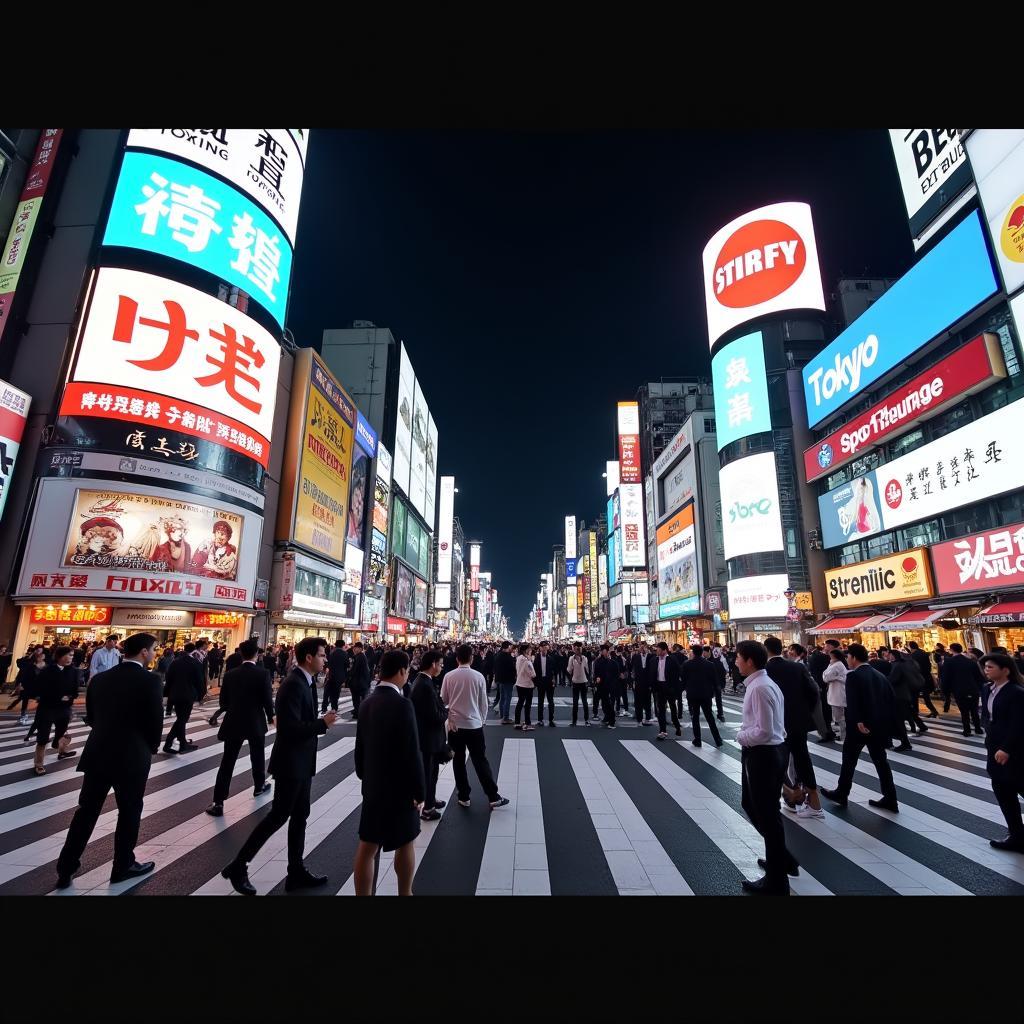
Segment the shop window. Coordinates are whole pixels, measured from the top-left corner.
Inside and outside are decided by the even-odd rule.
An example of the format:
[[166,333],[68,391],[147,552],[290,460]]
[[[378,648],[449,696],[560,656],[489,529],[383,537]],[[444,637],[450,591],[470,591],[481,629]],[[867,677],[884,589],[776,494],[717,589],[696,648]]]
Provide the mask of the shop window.
[[848,465],[843,467],[833,474],[826,478],[826,490],[831,490],[852,479],[851,467]]
[[1008,403],[1008,392],[1010,388],[1008,381],[1003,381],[984,392],[978,399],[980,414],[985,415],[1002,408]]
[[858,477],[873,469],[877,468],[880,463],[880,451],[877,448],[851,463],[850,468],[852,477]]
[[1024,493],[1017,491],[1001,497],[995,500],[995,511],[996,525],[1010,524],[1024,520]]
[[786,529],[787,549],[787,554],[790,559],[796,559],[798,556],[798,550],[795,529]]
[[900,550],[905,550],[916,547],[938,543],[941,539],[940,520],[934,519],[905,529],[899,533],[902,538]]
[[934,418],[931,422],[931,438],[936,439],[951,433],[972,421],[973,417],[969,400],[965,400],[947,412]]
[[342,601],[341,581],[337,579],[332,579],[304,569],[296,569],[295,589],[297,593],[310,597],[338,603]]
[[946,514],[942,519],[943,532],[945,539],[952,539],[988,529],[992,525],[989,508],[985,503],[972,508],[959,510]]
[[866,541],[867,558],[872,559],[892,554],[896,551],[894,534],[890,533],[886,533],[870,538]]
[[840,549],[839,560],[839,566],[845,566],[855,564],[863,560],[861,548],[861,544],[858,542],[853,544],[847,545]]
[[1018,377],[1021,373],[1021,367],[1017,347],[1014,343],[1011,331],[1008,324],[1004,323],[996,332],[998,334],[1008,374],[1012,377]]
[[923,439],[923,430],[917,429],[896,440],[890,445],[890,461],[894,460],[919,446]]

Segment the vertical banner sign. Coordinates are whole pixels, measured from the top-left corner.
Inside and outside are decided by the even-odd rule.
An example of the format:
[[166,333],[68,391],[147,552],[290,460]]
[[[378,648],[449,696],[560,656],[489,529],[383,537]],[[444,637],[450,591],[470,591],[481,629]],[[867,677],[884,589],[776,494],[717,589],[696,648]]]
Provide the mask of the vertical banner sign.
[[[479,592],[480,588],[479,576],[481,544],[470,544],[470,551],[471,583],[471,591],[475,593]],[[474,612],[474,618],[476,617]]]
[[[588,581],[594,576],[598,562],[597,543],[596,533],[591,531],[589,535],[590,569]],[[589,584],[590,594],[590,602],[592,610],[596,612],[599,606],[599,594],[598,587],[592,583]]]
[[43,129],[18,204],[0,261],[0,341],[2,341],[20,275],[39,214],[43,198],[48,185],[63,129]]
[[618,417],[620,479],[623,484],[637,484],[641,482],[640,448],[639,443],[639,407],[637,402],[619,402],[617,407]]
[[565,516],[565,556],[567,560],[577,558],[577,541],[576,520],[576,516]]
[[0,521],[6,504],[9,488],[32,397],[0,380]]
[[609,498],[619,486],[620,482],[620,468],[618,460],[614,461],[606,461],[606,493]]
[[644,568],[646,564],[645,550],[646,546],[644,523],[644,498],[642,484],[622,484],[620,488],[622,535],[622,564],[624,568]]
[[455,477],[451,476],[443,476],[440,483],[439,519],[438,524],[438,558],[436,579],[438,583],[450,583],[452,579],[452,557]]

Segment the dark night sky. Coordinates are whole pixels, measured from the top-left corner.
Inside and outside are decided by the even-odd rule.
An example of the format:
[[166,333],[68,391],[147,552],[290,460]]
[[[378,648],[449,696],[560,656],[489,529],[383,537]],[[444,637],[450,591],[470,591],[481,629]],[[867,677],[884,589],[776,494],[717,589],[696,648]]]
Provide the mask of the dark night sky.
[[711,234],[734,216],[770,202],[801,200],[811,203],[826,294],[841,275],[897,276],[909,267],[913,252],[887,131],[736,131],[713,132],[564,134],[312,131],[297,239],[289,325],[299,345],[318,345],[323,330],[367,318],[404,339],[439,429],[439,473],[457,478],[456,512],[467,534],[483,541],[483,568],[491,570],[512,629],[518,634],[568,513],[589,520],[605,508],[604,461],[614,457],[615,401],[634,398],[639,384],[654,377],[710,372],[701,278],[701,252]]

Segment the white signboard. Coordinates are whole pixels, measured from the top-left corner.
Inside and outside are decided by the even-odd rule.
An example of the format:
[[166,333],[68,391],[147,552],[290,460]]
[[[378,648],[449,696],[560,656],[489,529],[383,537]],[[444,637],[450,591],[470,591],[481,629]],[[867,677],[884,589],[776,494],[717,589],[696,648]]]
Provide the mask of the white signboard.
[[424,515],[428,528],[432,533],[434,529],[437,482],[437,454],[438,432],[432,416],[428,414],[427,446],[426,453],[426,477],[425,510]]
[[0,381],[0,517],[2,517],[31,402],[31,396],[10,385],[5,381]]
[[428,429],[428,412],[418,379],[415,382],[415,396],[410,463],[409,497],[420,515],[425,517],[426,471],[426,456]]
[[1024,446],[1020,442],[1021,426],[1024,421],[1024,407],[1014,402],[874,470],[881,495],[880,506],[884,527],[890,529],[931,518],[956,508],[975,503],[1024,486]]
[[577,559],[577,541],[576,516],[565,516],[565,555],[566,559]]
[[786,202],[763,207],[741,216],[723,227],[708,242],[702,255],[709,344],[712,348],[721,336],[741,325],[762,316],[787,310],[811,309],[824,310],[825,306],[810,207],[806,203]]
[[293,246],[303,181],[305,141],[300,142],[299,131],[308,138],[308,130],[268,129],[151,129],[130,129],[127,145],[129,149],[148,149],[185,159],[209,170],[226,179],[253,199],[280,224]]
[[672,439],[658,458],[654,461],[653,474],[655,479],[659,479],[665,472],[687,449],[693,447],[692,419],[688,419]]
[[436,610],[446,610],[451,608],[451,584],[436,584],[434,590],[434,606]]
[[774,452],[766,452],[735,461],[721,469],[719,477],[722,507],[724,553],[726,560],[749,554],[783,550],[783,536],[779,505],[778,483]]
[[734,621],[746,619],[784,619],[789,609],[789,601],[784,595],[789,586],[788,576],[785,574],[750,577],[729,581],[727,585],[730,618]]
[[695,497],[696,493],[695,470],[695,461],[692,450],[674,467],[665,475],[662,481],[664,504],[661,510],[662,517],[673,512]]
[[621,516],[622,562],[624,568],[642,568],[646,566],[646,543],[644,525],[644,497],[642,484],[622,484],[620,488]]
[[606,493],[609,498],[618,487],[620,482],[620,469],[618,460],[606,462]]
[[438,557],[436,578],[439,583],[451,583],[452,575],[453,529],[455,478],[451,476],[441,477],[438,530]]
[[393,481],[410,499],[410,468],[412,453],[412,443],[413,419],[415,408],[415,375],[403,342],[400,349],[398,403],[393,464]]

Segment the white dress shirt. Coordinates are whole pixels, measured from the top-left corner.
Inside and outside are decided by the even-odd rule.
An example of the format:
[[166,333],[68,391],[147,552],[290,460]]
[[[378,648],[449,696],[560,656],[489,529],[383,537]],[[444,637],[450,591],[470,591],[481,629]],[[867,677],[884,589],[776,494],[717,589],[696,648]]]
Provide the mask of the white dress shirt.
[[90,678],[119,664],[122,658],[120,651],[116,647],[109,650],[104,646],[96,650],[93,654],[90,663]]
[[542,677],[546,677],[546,655],[540,655],[541,675]]
[[488,709],[485,679],[483,675],[468,665],[461,665],[444,675],[441,692],[441,700],[449,709],[449,727],[455,729],[477,729],[482,728],[487,717]]
[[298,669],[306,679],[307,685],[311,687],[313,684],[313,679],[312,675],[300,666],[296,666]]
[[666,682],[666,674],[667,654],[664,658],[659,656],[658,662],[657,679],[660,682]]
[[1003,686],[1005,685],[1008,680],[1003,682],[993,684],[991,688],[988,703],[988,714],[990,718],[992,717],[994,700],[997,695]]
[[743,703],[741,728],[737,734],[736,739],[740,746],[747,748],[762,745],[778,745],[785,741],[784,720],[784,698],[779,688],[768,676],[765,670],[761,669],[754,672],[744,680],[746,688]]
[[848,669],[841,661],[834,661],[824,670],[822,678],[828,684],[827,697],[827,703],[834,707],[846,707],[846,692],[845,681]]

